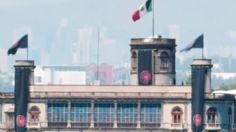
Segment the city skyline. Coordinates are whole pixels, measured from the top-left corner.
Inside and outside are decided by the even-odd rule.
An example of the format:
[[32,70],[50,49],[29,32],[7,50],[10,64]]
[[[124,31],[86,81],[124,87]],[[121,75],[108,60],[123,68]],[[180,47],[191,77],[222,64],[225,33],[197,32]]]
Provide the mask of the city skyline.
[[[76,57],[72,53],[62,59],[56,57],[60,55],[62,49],[67,53],[81,51],[78,48],[87,43],[96,50],[97,42],[97,30],[99,29],[101,33],[100,62],[111,64],[121,64],[129,62],[129,51],[128,49],[131,38],[141,37],[142,38],[152,35],[151,13],[147,15],[139,21],[134,23],[131,18],[133,11],[139,7],[145,0],[136,1],[136,0],[127,1],[123,0],[115,0],[111,1],[107,0],[94,1],[90,0],[59,0],[41,1],[37,0],[33,1],[28,0],[18,1],[14,0],[6,1],[1,0],[0,8],[2,11],[0,15],[3,20],[0,26],[0,48],[6,50],[21,36],[25,33],[29,33],[29,58],[34,60],[38,63],[45,64],[53,64],[59,62],[62,64],[74,64]],[[224,1],[215,1],[211,0],[207,1],[202,0],[198,1],[191,1],[183,0],[177,1],[167,0],[163,1],[159,0],[155,2],[155,35],[161,35],[165,38],[176,38],[177,44],[177,58],[184,59],[195,56],[201,58],[201,51],[196,50],[186,53],[179,53],[179,50],[183,48],[197,36],[204,32],[205,40],[205,55],[208,57],[214,56],[231,57],[236,58],[235,46],[236,38],[236,32],[235,25],[236,19],[232,17],[235,10],[233,6],[236,2],[232,0]],[[17,59],[25,59],[23,50],[16,55],[8,57],[9,63],[13,63]],[[223,54],[218,54],[218,51],[223,49]],[[82,29],[84,35],[79,35]],[[58,45],[61,45],[61,49],[57,49]],[[44,56],[51,56],[49,59]],[[74,47],[77,51],[73,51]]]

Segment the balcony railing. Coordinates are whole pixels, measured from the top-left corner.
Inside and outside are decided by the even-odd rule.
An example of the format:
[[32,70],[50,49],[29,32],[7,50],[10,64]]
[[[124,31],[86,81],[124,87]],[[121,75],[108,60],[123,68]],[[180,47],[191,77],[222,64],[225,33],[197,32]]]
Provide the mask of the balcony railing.
[[236,124],[233,124],[232,127],[233,130],[236,130]]
[[208,130],[220,130],[221,128],[220,124],[221,125],[220,123],[208,123],[206,124],[205,125],[205,129]]
[[188,129],[188,128],[190,124],[184,123],[161,123],[161,127],[164,128],[175,129],[179,130]]
[[[168,129],[172,130],[175,129],[182,130],[186,129],[185,130],[189,128],[190,124],[184,123],[140,123],[140,125],[137,124],[139,123],[122,123],[116,122],[118,123],[113,122],[99,123],[93,123],[93,125],[91,125],[91,122],[74,122],[70,121],[66,122],[48,122],[44,121],[44,122],[33,123],[29,122],[28,121],[27,126],[30,130],[30,128],[44,129],[63,128],[69,129],[78,128],[111,128],[109,129],[116,128],[130,128],[139,129],[137,128],[146,129]],[[217,123],[209,123],[205,124],[205,129],[208,130],[220,130],[221,128],[221,124]],[[1,129],[7,130],[11,130],[14,129],[14,122],[8,122],[2,124]],[[231,128],[229,129],[236,130],[236,124],[232,124]]]
[[171,123],[171,127],[178,127],[176,128],[184,127],[182,125],[184,124],[180,123]]
[[28,129],[33,128],[44,129],[63,128],[69,129],[80,128],[111,128],[109,129],[116,128],[120,128],[141,129],[180,129],[180,130],[189,128],[188,127],[188,124],[184,123],[175,123],[177,124],[169,123],[131,123],[124,123],[113,121],[115,122],[106,122],[102,123],[102,122],[97,123],[85,122],[74,122],[70,121],[66,122],[38,122],[37,126],[36,124],[32,125],[29,121],[27,124]]
[[14,129],[15,127],[14,121],[10,121],[5,123],[5,128],[8,129]]
[[161,127],[161,123],[141,123],[141,128],[160,128]]
[[71,128],[89,128],[90,126],[90,122],[79,122],[71,121],[70,125],[71,123]]

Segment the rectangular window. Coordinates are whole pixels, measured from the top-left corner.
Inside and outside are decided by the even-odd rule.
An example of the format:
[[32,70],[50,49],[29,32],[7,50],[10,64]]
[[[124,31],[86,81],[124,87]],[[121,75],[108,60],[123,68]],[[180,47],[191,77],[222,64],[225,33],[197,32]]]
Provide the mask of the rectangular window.
[[89,102],[72,102],[71,105],[70,118],[71,116],[71,126],[74,127],[89,127],[91,118],[91,103]]
[[137,121],[137,114],[138,116],[137,109],[137,103],[118,103],[117,110],[117,117],[118,127],[136,127]]
[[145,102],[143,103],[141,103],[141,116],[140,114],[141,127],[158,127],[160,126],[161,118],[161,105],[159,103]]
[[48,103],[48,113],[47,111],[48,125],[50,127],[63,127],[67,126],[68,114],[68,103],[66,102],[58,102],[56,103]]
[[94,112],[94,116],[95,128],[96,126],[103,127],[113,127],[114,115],[114,105],[113,103],[105,102],[97,102],[96,104],[95,102]]

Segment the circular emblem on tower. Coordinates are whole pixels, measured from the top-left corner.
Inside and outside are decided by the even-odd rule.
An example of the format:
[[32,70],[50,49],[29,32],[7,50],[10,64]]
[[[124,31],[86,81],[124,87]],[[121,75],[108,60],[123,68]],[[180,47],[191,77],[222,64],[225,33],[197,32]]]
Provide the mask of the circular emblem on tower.
[[195,114],[193,118],[193,122],[196,127],[199,127],[202,123],[202,118],[200,114]]
[[140,79],[141,83],[145,85],[149,84],[151,80],[151,76],[152,76],[150,72],[146,70],[145,70],[141,72],[140,75]]
[[26,119],[24,115],[18,115],[16,118],[16,123],[18,127],[24,127],[26,124]]

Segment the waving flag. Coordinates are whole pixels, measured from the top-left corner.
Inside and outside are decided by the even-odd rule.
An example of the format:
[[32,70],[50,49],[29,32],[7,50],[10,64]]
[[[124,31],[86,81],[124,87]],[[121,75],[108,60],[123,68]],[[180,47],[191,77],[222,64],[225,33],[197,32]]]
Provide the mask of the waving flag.
[[152,10],[152,0],[147,0],[146,3],[142,4],[138,9],[134,11],[132,15],[132,19],[134,22],[138,20],[148,13],[149,12],[153,11]]
[[8,55],[12,54],[12,55],[16,54],[18,48],[28,48],[28,34],[25,35],[19,40],[11,47],[10,47],[8,51]]
[[193,48],[203,48],[204,46],[204,36],[202,33],[200,36],[196,38],[193,42],[188,45],[186,45],[188,46],[180,51],[181,52],[186,51],[184,52],[191,50]]

